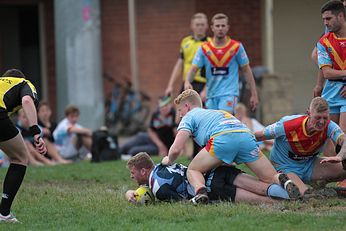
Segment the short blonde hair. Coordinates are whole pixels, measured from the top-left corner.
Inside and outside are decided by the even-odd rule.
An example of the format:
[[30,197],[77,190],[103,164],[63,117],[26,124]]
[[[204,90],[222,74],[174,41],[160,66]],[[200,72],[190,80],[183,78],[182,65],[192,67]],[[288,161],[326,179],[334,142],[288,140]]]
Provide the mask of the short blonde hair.
[[314,98],[313,98],[310,104],[309,110],[312,111],[314,111],[318,113],[324,112],[329,110],[329,106],[327,101],[324,98],[320,97],[316,97]]
[[146,169],[150,169],[154,167],[154,163],[150,156],[145,152],[141,152],[137,154],[129,159],[127,163],[127,168],[130,169],[133,167],[134,167],[137,169],[142,169],[142,168]]
[[191,21],[193,21],[195,19],[206,19],[208,21],[207,15],[203,13],[199,12],[200,13],[196,13],[191,17]]
[[222,13],[218,13],[214,15],[211,20],[211,24],[213,25],[215,20],[226,19],[228,25],[229,20],[228,16]]
[[181,94],[176,97],[174,101],[175,105],[179,105],[183,102],[187,102],[186,101],[196,106],[201,107],[202,107],[202,101],[199,95],[196,91],[191,89],[184,90]]

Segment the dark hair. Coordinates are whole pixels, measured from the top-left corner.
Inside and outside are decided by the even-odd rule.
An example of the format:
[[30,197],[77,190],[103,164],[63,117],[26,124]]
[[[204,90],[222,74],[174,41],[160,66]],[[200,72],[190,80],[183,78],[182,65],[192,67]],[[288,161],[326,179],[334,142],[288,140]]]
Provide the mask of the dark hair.
[[41,107],[46,106],[49,108],[50,108],[50,106],[48,102],[46,101],[40,101],[38,105],[38,109],[39,111]]
[[344,17],[346,16],[345,9],[345,7],[341,1],[337,0],[333,0],[329,1],[322,6],[321,11],[322,15],[325,11],[332,11],[330,12],[334,15],[339,15],[337,14],[342,13]]
[[2,76],[3,77],[16,77],[25,78],[25,76],[20,70],[16,69],[10,69],[6,71]]

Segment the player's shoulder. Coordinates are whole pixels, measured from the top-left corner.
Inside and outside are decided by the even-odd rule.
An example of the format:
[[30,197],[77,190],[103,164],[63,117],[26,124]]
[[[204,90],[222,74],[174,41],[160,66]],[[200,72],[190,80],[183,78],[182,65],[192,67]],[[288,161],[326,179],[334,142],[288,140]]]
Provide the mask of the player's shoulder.
[[329,39],[334,37],[332,32],[328,32],[324,34],[319,40],[320,43],[324,43],[325,39]]
[[184,44],[191,41],[192,39],[193,41],[193,36],[191,35],[190,35],[183,37],[183,39],[181,40],[181,44]]
[[283,122],[292,120],[300,117],[305,116],[300,114],[296,114],[294,115],[290,115],[282,117],[279,121]]

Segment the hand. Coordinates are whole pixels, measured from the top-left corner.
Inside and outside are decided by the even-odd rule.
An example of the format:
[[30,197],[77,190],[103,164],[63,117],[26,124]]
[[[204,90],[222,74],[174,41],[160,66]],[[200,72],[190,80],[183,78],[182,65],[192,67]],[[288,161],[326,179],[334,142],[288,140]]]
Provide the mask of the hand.
[[164,165],[171,165],[172,164],[171,161],[170,161],[168,156],[166,156],[162,159],[161,164]]
[[128,202],[133,203],[137,203],[136,196],[137,196],[139,195],[135,192],[137,191],[132,190],[128,190],[125,195],[125,196],[128,201]]
[[322,160],[320,162],[321,164],[328,163],[338,163],[342,162],[342,160],[340,156],[334,156],[330,157],[322,157]]
[[343,86],[343,90],[342,88],[340,95],[344,98],[346,98],[346,86]]
[[316,97],[320,97],[322,93],[323,87],[319,85],[316,85],[313,90],[313,96]]
[[186,80],[184,83],[184,90],[190,89],[194,89],[193,88],[190,82]]
[[258,105],[259,101],[257,95],[252,95],[250,98],[250,106],[252,111],[255,111]]
[[165,95],[172,95],[173,89],[171,86],[168,86],[165,91]]
[[34,137],[34,144],[36,149],[41,155],[45,155],[47,153],[47,149],[44,141],[40,135],[38,134],[37,133]]

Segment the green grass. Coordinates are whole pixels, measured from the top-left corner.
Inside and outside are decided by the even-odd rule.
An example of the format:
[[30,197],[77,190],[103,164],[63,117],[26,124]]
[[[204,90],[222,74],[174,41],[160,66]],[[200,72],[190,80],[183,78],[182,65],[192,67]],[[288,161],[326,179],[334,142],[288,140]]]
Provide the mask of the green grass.
[[[287,202],[272,206],[222,203],[214,205],[200,206],[196,207],[187,203],[157,203],[153,205],[143,206],[131,205],[124,200],[124,193],[127,189],[136,188],[136,184],[129,178],[129,174],[124,161],[116,161],[107,163],[93,164],[85,162],[73,165],[46,167],[29,167],[26,177],[14,203],[12,209],[22,224],[0,224],[0,230],[148,230],[206,230],[210,231],[225,230],[345,230],[346,209],[346,200],[342,199],[317,200],[308,202]],[[7,169],[0,169],[0,179],[4,178]],[[179,159],[186,164],[187,159]]]

